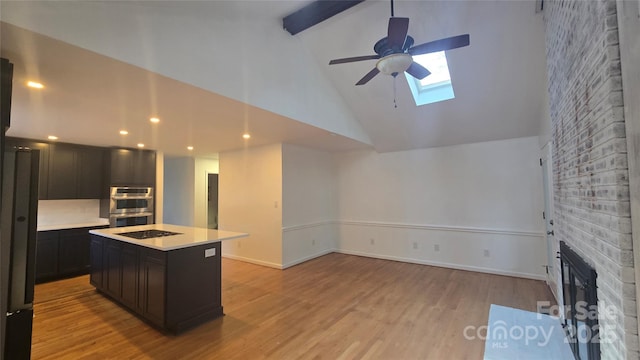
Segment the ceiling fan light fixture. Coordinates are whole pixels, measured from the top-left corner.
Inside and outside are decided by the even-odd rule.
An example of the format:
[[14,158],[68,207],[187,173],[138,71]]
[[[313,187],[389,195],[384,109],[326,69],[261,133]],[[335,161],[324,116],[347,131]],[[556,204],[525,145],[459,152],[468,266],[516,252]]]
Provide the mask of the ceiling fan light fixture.
[[377,69],[381,72],[385,74],[394,76],[407,70],[412,63],[413,59],[411,55],[407,53],[396,53],[384,57],[379,60],[376,64]]

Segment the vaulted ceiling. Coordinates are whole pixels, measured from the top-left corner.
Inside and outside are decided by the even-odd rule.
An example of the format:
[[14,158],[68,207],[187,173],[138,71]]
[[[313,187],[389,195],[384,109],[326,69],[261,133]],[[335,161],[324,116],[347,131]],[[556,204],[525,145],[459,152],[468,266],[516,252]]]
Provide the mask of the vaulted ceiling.
[[[372,61],[328,66],[329,59],[372,54],[374,42],[386,36],[390,2],[368,0],[294,36],[282,29],[282,17],[309,3],[305,1],[239,1],[16,2],[3,0],[0,5],[2,55],[15,63],[11,136],[42,138],[54,133],[63,141],[109,146],[134,146],[138,142],[173,155],[189,155],[186,146],[194,146],[196,156],[209,156],[220,151],[278,142],[287,142],[333,151],[372,147],[381,152],[415,149],[538,135],[540,121],[546,114],[545,52],[542,16],[534,11],[534,1],[395,1],[395,16],[410,17],[409,34],[419,43],[461,34],[470,34],[472,45],[447,52],[456,99],[416,107],[404,77],[378,76],[362,87],[353,85],[376,64]],[[23,86],[27,79],[41,80],[47,87],[37,92]],[[149,116],[161,117],[160,124],[150,124]],[[249,142],[241,138],[243,131],[252,133]],[[131,133],[124,137],[117,132],[125,127]],[[398,104],[394,108],[394,85]]]

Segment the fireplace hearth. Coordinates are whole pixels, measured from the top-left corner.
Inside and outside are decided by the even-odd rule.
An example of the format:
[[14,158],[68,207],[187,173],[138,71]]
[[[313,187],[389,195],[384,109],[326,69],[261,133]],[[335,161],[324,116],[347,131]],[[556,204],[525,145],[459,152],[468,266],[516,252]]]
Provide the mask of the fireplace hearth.
[[595,269],[588,264],[564,242],[560,241],[560,256],[562,272],[564,317],[564,322],[563,326],[575,358],[581,360],[600,360],[599,336],[597,290],[596,281],[597,275]]

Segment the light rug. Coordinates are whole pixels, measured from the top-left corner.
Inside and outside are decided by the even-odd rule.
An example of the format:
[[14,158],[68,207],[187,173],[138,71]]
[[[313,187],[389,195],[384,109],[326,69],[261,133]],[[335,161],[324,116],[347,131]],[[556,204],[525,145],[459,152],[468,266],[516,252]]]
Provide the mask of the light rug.
[[555,359],[562,360],[573,360],[574,356],[566,339],[565,333],[558,318],[543,314],[492,304],[489,313],[488,324],[485,331],[477,331],[477,336],[485,338],[485,345],[484,360],[551,360]]

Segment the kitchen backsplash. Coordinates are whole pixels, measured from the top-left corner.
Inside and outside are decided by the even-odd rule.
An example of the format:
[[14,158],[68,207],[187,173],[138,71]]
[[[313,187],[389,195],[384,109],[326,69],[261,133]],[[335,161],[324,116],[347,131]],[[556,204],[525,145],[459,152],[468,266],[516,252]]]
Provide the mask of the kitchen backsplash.
[[40,200],[38,203],[38,226],[92,222],[99,218],[99,212],[100,200],[96,199],[81,199],[76,200]]

